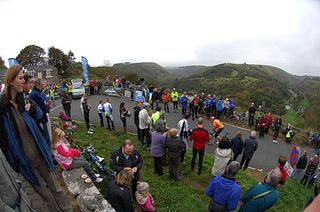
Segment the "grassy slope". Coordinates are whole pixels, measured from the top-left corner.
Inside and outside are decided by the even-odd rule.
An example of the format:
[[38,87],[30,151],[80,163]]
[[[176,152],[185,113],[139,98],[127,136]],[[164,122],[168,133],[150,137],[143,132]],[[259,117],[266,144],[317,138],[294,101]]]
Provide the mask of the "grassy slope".
[[[203,175],[199,176],[195,173],[190,172],[191,151],[188,152],[186,158],[186,163],[180,167],[182,180],[178,182],[175,182],[168,179],[167,167],[164,167],[164,176],[158,176],[153,174],[153,161],[149,153],[141,148],[135,136],[122,134],[122,132],[110,133],[96,126],[94,134],[90,136],[85,133],[86,131],[83,124],[78,124],[78,128],[76,132],[73,136],[81,145],[86,146],[89,144],[93,144],[96,150],[99,155],[106,158],[106,162],[110,158],[110,154],[113,149],[118,148],[123,140],[128,138],[133,140],[137,149],[141,152],[144,159],[144,165],[141,171],[142,176],[141,180],[146,181],[150,184],[150,190],[155,200],[157,211],[206,211],[209,200],[204,193],[210,178],[211,168],[213,164],[213,155],[206,154],[204,161]],[[309,197],[311,196],[311,190],[303,189],[297,181],[289,179],[286,185],[280,188],[281,195],[279,200],[275,206],[270,211],[291,211],[300,211]],[[263,174],[249,170],[244,171],[246,172],[240,172],[237,176],[237,180],[242,188],[242,192],[247,190],[253,185],[263,178]],[[100,186],[101,190],[104,195],[104,186]]]

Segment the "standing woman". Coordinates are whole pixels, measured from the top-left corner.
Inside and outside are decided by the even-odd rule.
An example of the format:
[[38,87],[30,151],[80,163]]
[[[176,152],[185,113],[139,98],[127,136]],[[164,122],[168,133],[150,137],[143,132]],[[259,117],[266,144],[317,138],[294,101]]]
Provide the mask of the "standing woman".
[[63,107],[63,109],[65,112],[65,113],[69,118],[70,121],[71,119],[71,105],[72,101],[70,95],[67,93],[65,93],[63,98],[62,99],[61,103]]
[[30,108],[30,104],[25,104],[23,96],[24,79],[23,75],[22,66],[18,65],[10,67],[5,74],[5,89],[0,101],[0,118],[1,122],[0,127],[0,146],[10,165],[16,172],[21,173],[48,205],[48,208],[52,211],[72,211],[71,204],[60,186],[56,178],[54,167],[49,146],[47,144],[45,139],[41,134],[34,120],[29,116],[28,112]]
[[120,114],[120,118],[123,124],[123,129],[125,133],[127,133],[127,129],[126,118],[127,117],[129,113],[127,112],[130,112],[126,109],[125,104],[126,103],[122,102],[121,101],[119,110]]
[[82,106],[84,114],[84,117],[87,129],[87,133],[89,134],[93,134],[93,129],[90,128],[90,123],[89,114],[92,107],[88,102],[88,100],[87,96],[85,96],[83,101]]

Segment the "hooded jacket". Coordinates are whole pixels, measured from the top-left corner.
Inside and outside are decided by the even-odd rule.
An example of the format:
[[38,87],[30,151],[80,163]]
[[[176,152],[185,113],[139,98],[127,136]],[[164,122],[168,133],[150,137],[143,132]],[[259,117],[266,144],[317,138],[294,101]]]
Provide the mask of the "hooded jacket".
[[232,158],[232,149],[223,149],[217,148],[215,152],[215,158],[214,165],[212,168],[212,172],[211,172],[213,176],[219,176],[223,175],[227,166],[229,162]]
[[211,180],[206,191],[206,195],[210,197],[216,203],[222,206],[223,206],[230,211],[235,210],[240,199],[241,195],[241,189],[234,179],[227,178],[223,176],[217,176]]

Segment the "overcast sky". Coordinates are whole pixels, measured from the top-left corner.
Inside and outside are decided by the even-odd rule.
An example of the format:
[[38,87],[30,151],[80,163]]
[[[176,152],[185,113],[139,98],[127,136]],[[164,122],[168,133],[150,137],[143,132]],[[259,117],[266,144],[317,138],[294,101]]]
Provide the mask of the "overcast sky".
[[192,1],[184,0],[79,0],[0,0],[0,18],[1,22],[0,49],[0,55],[7,62],[7,58],[17,56],[22,48],[28,45],[34,44],[44,48],[47,52],[48,47],[53,46],[62,50],[66,53],[71,49],[74,53],[78,62],[81,56],[86,56],[91,66],[102,65],[108,59],[112,64],[122,62],[156,62],[163,66],[179,66],[196,64],[201,65],[213,65],[224,62],[266,64],[280,67],[290,73],[301,75],[320,75],[320,1],[314,0],[262,0],[208,1],[196,0]]

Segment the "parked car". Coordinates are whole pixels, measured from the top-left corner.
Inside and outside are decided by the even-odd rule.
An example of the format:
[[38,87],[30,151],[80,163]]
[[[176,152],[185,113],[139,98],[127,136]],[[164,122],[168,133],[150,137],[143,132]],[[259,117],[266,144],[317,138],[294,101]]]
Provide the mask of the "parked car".
[[72,98],[81,98],[84,93],[85,95],[85,88],[83,84],[81,79],[73,79],[71,80],[72,86]]
[[111,86],[108,86],[103,89],[105,90],[104,93],[109,96],[121,97],[121,95],[119,91],[115,89]]

